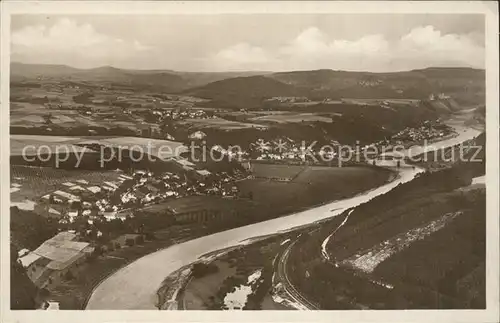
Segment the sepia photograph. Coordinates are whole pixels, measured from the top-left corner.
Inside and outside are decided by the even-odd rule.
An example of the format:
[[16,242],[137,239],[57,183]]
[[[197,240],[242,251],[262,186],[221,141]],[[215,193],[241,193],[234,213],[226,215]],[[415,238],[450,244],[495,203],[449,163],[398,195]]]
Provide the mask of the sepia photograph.
[[95,321],[248,321],[243,312],[264,313],[256,321],[333,321],[332,313],[346,315],[346,321],[431,321],[435,312],[441,322],[495,322],[498,318],[498,4],[490,2],[397,3],[393,12],[386,3],[303,3],[221,3],[147,3],[94,1],[64,4],[50,1],[45,4],[7,2],[2,8],[2,297],[2,316],[6,322]]

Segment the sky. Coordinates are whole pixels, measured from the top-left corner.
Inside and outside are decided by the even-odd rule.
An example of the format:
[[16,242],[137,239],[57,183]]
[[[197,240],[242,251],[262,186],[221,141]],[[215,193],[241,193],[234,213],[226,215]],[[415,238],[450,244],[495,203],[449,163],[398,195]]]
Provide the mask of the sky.
[[229,14],[227,15],[81,15],[61,16],[23,15],[11,16],[11,60],[16,62],[44,64],[61,64],[81,68],[108,66],[131,69],[165,69],[181,71],[283,71],[325,69],[382,72],[407,70],[430,67],[467,67],[484,68],[485,63],[484,32],[484,19],[482,15],[439,14],[346,14]]

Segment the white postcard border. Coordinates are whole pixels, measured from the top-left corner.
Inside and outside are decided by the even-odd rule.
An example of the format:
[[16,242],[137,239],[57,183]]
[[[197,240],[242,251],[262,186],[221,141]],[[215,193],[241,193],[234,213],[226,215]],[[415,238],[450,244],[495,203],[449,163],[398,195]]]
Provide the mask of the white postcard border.
[[[333,321],[354,322],[498,322],[499,318],[499,167],[499,121],[498,6],[497,2],[436,1],[422,2],[385,1],[293,2],[245,2],[231,1],[207,2],[118,1],[58,1],[24,2],[2,1],[1,6],[1,133],[0,176],[2,180],[1,191],[1,267],[0,274],[1,298],[1,322],[17,322],[153,322],[305,322],[328,322]],[[10,311],[9,240],[10,169],[9,164],[9,109],[10,15],[18,14],[200,14],[236,14],[260,13],[280,13],[284,14],[301,13],[447,13],[484,13],[486,20],[486,56],[487,156],[486,168],[487,192],[487,310],[423,310],[383,311],[377,310],[353,311],[230,311],[131,311],[127,310],[81,311]]]

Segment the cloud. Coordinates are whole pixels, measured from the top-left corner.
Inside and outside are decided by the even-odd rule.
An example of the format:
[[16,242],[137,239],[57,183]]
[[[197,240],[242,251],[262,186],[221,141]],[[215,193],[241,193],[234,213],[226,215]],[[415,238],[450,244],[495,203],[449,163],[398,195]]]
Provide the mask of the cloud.
[[239,43],[237,44],[226,48],[220,51],[211,59],[210,64],[215,65],[216,69],[226,70],[243,69],[252,69],[256,66],[270,65],[274,59],[262,48],[257,46],[253,46],[247,43]]
[[407,34],[398,39],[389,41],[381,34],[366,35],[358,39],[351,40],[341,39],[330,39],[327,34],[315,27],[308,28],[299,33],[295,38],[273,50],[267,50],[263,48],[245,43],[232,46],[222,50],[213,57],[212,62],[217,68],[236,69],[243,69],[248,68],[264,70],[301,70],[326,68],[348,70],[388,71],[393,70],[405,70],[435,66],[468,66],[484,68],[484,47],[477,35],[443,34],[432,26],[421,26],[413,29]]
[[412,29],[407,35],[402,37],[396,48],[396,52],[401,56],[404,56],[414,60],[433,61],[442,65],[457,65],[479,67],[484,68],[485,62],[485,48],[471,35],[449,34],[443,34],[432,26],[423,26]]
[[[332,37],[329,33],[315,26],[304,28],[289,38],[278,40],[271,44],[268,37],[265,42],[259,43],[259,37],[246,38],[242,35],[234,44],[226,47],[208,38],[204,41],[188,39],[177,39],[175,45],[167,45],[167,41],[159,36],[149,44],[141,43],[145,39],[138,34],[134,38],[130,33],[122,34],[122,38],[105,33],[88,23],[79,23],[70,18],[62,18],[49,25],[42,24],[27,25],[20,29],[14,30],[11,36],[12,59],[28,63],[66,64],[78,67],[93,67],[107,65],[119,67],[164,68],[186,70],[262,70],[273,71],[323,69],[352,70],[364,70],[377,72],[423,68],[430,66],[468,66],[484,68],[485,62],[484,35],[480,33],[445,33],[431,25],[418,26],[398,38],[387,38],[384,34],[374,33],[357,38]],[[151,30],[152,35],[156,29]]]
[[139,52],[150,51],[152,47],[144,45],[137,40],[127,41],[97,32],[91,24],[79,24],[72,19],[64,18],[58,20],[51,26],[40,25],[28,26],[13,32],[11,36],[12,54],[16,57],[22,57],[24,61],[34,61],[38,62],[45,60],[53,64],[56,60],[60,64],[68,64],[78,66],[85,66],[106,65],[111,64],[115,61],[121,61],[129,59]]

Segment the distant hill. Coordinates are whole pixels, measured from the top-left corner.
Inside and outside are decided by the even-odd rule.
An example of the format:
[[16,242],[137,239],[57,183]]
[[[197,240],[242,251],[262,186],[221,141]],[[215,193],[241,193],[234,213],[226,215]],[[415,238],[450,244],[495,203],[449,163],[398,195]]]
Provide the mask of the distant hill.
[[225,106],[244,107],[253,107],[260,104],[264,98],[268,98],[282,96],[299,96],[308,95],[309,90],[281,82],[270,77],[261,76],[239,77],[222,80],[208,84],[204,86],[188,90],[184,93],[194,96],[213,100],[218,104]]
[[214,100],[219,104],[228,105],[232,104],[238,107],[251,107],[267,98],[281,96],[305,96],[312,100],[352,98],[359,99],[428,99],[431,94],[437,95],[442,93],[454,99],[445,106],[435,108],[449,111],[459,109],[461,105],[467,105],[484,101],[485,86],[485,71],[468,68],[428,68],[428,69],[389,73],[354,72],[327,70],[301,71],[273,73],[259,76],[232,78],[212,83],[196,88],[187,90],[186,93]]
[[389,73],[353,72],[329,70],[297,71],[273,73],[269,72],[222,72],[218,73],[202,72],[180,72],[168,70],[133,70],[121,69],[108,66],[90,69],[79,69],[63,65],[43,65],[11,63],[11,77],[13,81],[31,81],[41,77],[47,80],[81,82],[89,86],[98,86],[102,85],[121,86],[171,93],[184,93],[210,99],[223,106],[246,107],[260,105],[264,99],[279,96],[306,96],[313,100],[349,98],[363,99],[426,99],[432,94],[444,94],[453,97],[454,103],[448,109],[456,110],[461,106],[467,107],[484,103],[485,91],[485,71],[471,68],[429,68],[409,71]]
[[42,78],[45,80],[64,81],[81,82],[96,86],[111,85],[124,86],[169,92],[173,93],[185,90],[189,88],[197,87],[229,78],[267,74],[268,72],[201,72],[180,72],[169,70],[135,70],[121,69],[107,66],[89,69],[80,69],[62,65],[24,64],[15,62],[11,64],[11,79],[14,81],[30,81]]
[[327,70],[304,71],[277,73],[268,76],[287,84],[308,88],[313,95],[321,97],[342,98],[399,98],[420,99],[425,98],[433,93],[445,93],[449,95],[459,94],[463,96],[463,92],[484,92],[485,84],[485,71],[471,68],[427,68],[427,69],[388,73],[353,72]]

